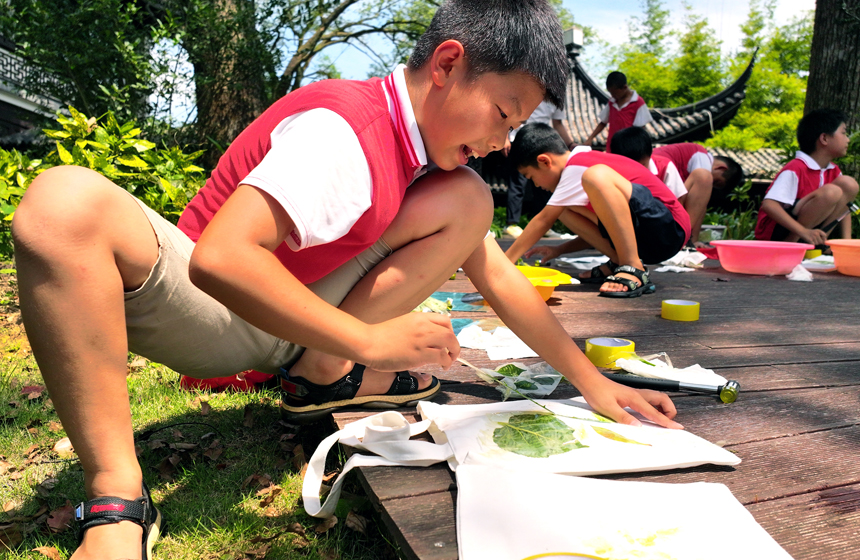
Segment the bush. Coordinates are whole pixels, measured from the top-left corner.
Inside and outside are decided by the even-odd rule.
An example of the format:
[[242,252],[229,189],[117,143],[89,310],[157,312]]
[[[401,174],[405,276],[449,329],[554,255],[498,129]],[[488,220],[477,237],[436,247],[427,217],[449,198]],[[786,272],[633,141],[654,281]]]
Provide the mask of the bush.
[[41,160],[32,160],[15,150],[0,150],[0,259],[9,259],[13,253],[9,225],[21,198],[35,177],[46,169],[61,165],[77,165],[95,170],[142,200],[151,208],[173,223],[177,222],[182,210],[205,182],[204,170],[193,163],[203,152],[186,153],[178,147],[158,147],[154,143],[139,137],[141,131],[133,121],[122,124],[118,123],[113,113],[109,112],[100,119],[86,116],[69,106],[70,116],[59,115],[57,121],[62,126],[61,130],[44,129],[45,135],[56,141],[56,148]]
[[748,181],[742,185],[737,186],[729,195],[729,199],[737,204],[738,208],[729,213],[719,212],[711,212],[706,214],[703,219],[703,224],[718,225],[726,226],[724,239],[746,240],[754,238],[755,229],[759,208],[761,201],[754,198],[750,195],[752,181]]

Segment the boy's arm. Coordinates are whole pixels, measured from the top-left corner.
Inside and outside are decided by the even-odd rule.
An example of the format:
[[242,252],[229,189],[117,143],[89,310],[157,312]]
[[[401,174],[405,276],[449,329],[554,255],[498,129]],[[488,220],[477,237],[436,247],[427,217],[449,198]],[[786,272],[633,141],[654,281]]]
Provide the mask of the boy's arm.
[[564,142],[568,149],[572,149],[575,143],[566,125],[563,120],[557,119],[552,119],[552,126],[560,136]]
[[534,246],[524,254],[524,258],[528,258],[535,255],[539,255],[544,262],[557,258],[566,253],[571,253],[592,248],[592,246],[580,237],[577,237],[555,246],[549,245]]
[[338,356],[384,371],[395,371],[432,363],[448,368],[460,350],[447,318],[434,314],[410,314],[378,324],[369,325],[327,303],[312,292],[281,264],[273,252],[294,226],[292,219],[273,197],[254,187],[241,184],[209,223],[196,245],[189,264],[189,273],[193,283],[251,324],[282,339]]
[[821,230],[808,228],[801,224],[786,211],[778,201],[771,199],[764,199],[762,203],[761,210],[767,214],[779,224],[789,231],[799,236],[803,241],[816,245],[825,244],[827,240],[827,234]]
[[585,141],[583,145],[589,146],[593,143],[595,139],[606,127],[606,123],[600,122],[594,129],[593,131]]
[[542,237],[552,226],[561,214],[564,208],[559,206],[552,206],[546,205],[528,224],[522,233],[505,253],[512,263],[515,263],[520,256],[527,250],[537,243]]
[[595,410],[621,423],[638,425],[639,421],[623,409],[628,406],[661,426],[676,428],[683,427],[671,420],[676,413],[673,403],[665,394],[652,391],[639,391],[608,381],[591,363],[564,330],[548,307],[528,280],[505,257],[495,240],[489,238],[463,263],[463,268],[478,290],[508,327],[553,367],[573,383]]

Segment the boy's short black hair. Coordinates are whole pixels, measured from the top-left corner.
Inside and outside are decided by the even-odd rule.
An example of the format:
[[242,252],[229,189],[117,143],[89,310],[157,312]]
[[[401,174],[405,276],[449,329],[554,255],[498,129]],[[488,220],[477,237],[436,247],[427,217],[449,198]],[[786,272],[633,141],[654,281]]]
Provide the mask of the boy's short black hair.
[[[737,161],[732,158],[725,156],[714,156],[715,160],[723,162],[727,167],[723,174],[725,184],[724,188],[728,191],[732,191],[736,187],[744,182],[745,177],[743,169]],[[615,141],[613,137],[613,150],[615,145]]]
[[[627,86],[627,78],[625,74],[619,71],[612,71],[607,77],[606,81],[606,85],[607,89],[612,88],[622,88]],[[614,136],[613,139],[614,142]]]
[[611,146],[611,153],[627,157],[638,162],[645,158],[650,158],[652,154],[653,148],[651,138],[648,132],[642,127],[633,126],[621,130],[615,133],[612,139]]
[[545,89],[544,99],[563,108],[568,68],[567,57],[562,37],[563,33],[555,12],[546,0],[447,0],[436,12],[428,28],[418,40],[408,62],[409,69],[417,70],[426,64],[437,47],[446,40],[457,40],[463,45],[470,72],[475,77],[491,72],[501,74],[521,72],[531,76]]
[[568,149],[564,142],[555,129],[545,123],[529,123],[519,129],[508,156],[508,164],[513,171],[526,166],[538,167],[537,156],[546,153],[561,155],[567,153]]
[[800,150],[807,154],[811,155],[815,150],[817,141],[821,134],[833,135],[842,124],[848,121],[847,115],[843,112],[838,110],[824,108],[811,111],[802,118],[799,123],[797,129],[797,138]]

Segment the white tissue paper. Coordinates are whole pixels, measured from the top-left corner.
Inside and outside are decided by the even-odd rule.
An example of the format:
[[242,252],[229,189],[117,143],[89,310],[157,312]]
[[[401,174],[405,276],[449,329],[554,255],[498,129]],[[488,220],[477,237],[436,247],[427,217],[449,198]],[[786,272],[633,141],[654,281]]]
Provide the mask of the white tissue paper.
[[646,377],[672,380],[682,382],[706,385],[723,385],[727,383],[727,379],[717,374],[712,370],[704,368],[697,364],[684,368],[676,368],[671,366],[659,359],[650,359],[646,361],[635,358],[628,359],[622,358],[616,360],[616,365],[627,372]]
[[[670,267],[680,267],[693,269],[702,267],[702,262],[706,260],[707,256],[698,251],[682,250],[672,257],[662,262],[661,264]],[[656,272],[663,272],[665,271],[657,268]],[[683,272],[680,270],[669,270],[675,272]]]
[[828,272],[836,269],[833,255],[821,255],[813,259],[807,259],[802,262],[803,267],[810,271],[817,272]]
[[554,259],[556,265],[569,267],[581,270],[590,270],[595,266],[608,262],[609,258],[605,256],[599,256],[597,257],[576,257],[578,258],[561,257]]
[[550,395],[562,379],[562,375],[544,361],[530,366],[520,363],[509,363],[495,369],[481,368],[482,372],[488,377],[483,380],[490,382],[495,379],[493,386],[503,394],[503,400],[510,398],[541,398]]
[[794,269],[786,276],[788,280],[799,281],[803,281],[810,282],[813,280],[811,272],[801,264],[799,264],[794,267]]
[[537,353],[530,348],[507,327],[498,327],[491,332],[484,331],[480,326],[473,324],[462,329],[457,336],[458,341],[461,347],[486,350],[490,360],[502,360],[538,357]]

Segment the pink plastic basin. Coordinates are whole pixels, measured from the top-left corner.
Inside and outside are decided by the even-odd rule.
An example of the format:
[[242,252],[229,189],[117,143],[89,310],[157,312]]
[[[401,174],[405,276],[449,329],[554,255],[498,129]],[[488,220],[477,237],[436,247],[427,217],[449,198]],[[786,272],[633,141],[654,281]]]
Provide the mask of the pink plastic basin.
[[842,274],[854,276],[860,276],[860,240],[856,239],[851,240],[842,239],[827,240],[833,252],[834,262],[838,272]]
[[802,261],[806,250],[815,248],[812,244],[785,242],[750,240],[714,240],[710,244],[716,246],[721,266],[727,271],[736,273],[762,275],[787,275]]

